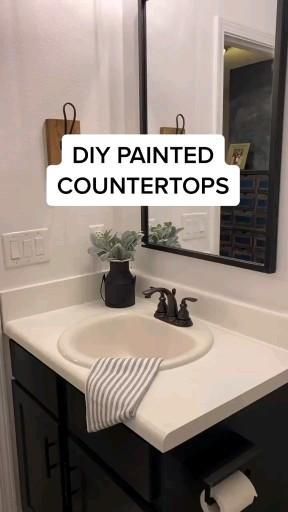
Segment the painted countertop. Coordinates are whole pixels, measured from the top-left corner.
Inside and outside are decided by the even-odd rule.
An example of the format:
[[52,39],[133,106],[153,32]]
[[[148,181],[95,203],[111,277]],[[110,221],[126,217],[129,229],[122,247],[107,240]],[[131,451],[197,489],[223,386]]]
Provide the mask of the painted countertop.
[[[288,351],[242,335],[194,317],[195,325],[206,326],[213,332],[214,342],[212,349],[202,358],[184,366],[159,372],[140,406],[134,419],[127,422],[127,426],[161,452],[165,452],[175,447],[247,406],[288,382]],[[10,321],[4,325],[5,334],[11,338],[78,389],[84,391],[89,370],[68,361],[58,351],[58,339],[65,329],[90,316],[100,314],[112,318],[116,311],[106,308],[101,302],[92,302],[56,310]],[[155,304],[138,298],[137,304],[132,308],[133,312],[142,311],[153,315]]]

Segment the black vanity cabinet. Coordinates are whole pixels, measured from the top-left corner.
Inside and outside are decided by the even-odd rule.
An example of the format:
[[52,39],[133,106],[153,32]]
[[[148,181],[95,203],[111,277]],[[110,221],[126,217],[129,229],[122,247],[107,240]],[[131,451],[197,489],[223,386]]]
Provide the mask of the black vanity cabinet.
[[13,384],[13,391],[18,455],[23,512],[62,512],[62,486],[60,466],[59,437],[57,422],[22,389],[15,381]]
[[53,372],[46,366],[14,342],[11,342],[11,353],[15,417],[23,512],[177,512],[201,512],[200,495],[206,484],[212,486],[238,469],[250,476],[260,497],[249,508],[249,512],[288,512],[288,473],[287,469],[288,451],[288,385],[284,386],[174,449],[162,454],[122,424],[93,434],[87,434],[85,419],[85,399],[83,394]]

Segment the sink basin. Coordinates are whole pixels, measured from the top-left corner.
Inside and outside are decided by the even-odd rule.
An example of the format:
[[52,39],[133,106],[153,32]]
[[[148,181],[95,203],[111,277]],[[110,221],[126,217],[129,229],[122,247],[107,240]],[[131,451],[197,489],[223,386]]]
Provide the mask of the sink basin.
[[161,370],[174,368],[188,363],[201,357],[209,351],[213,343],[213,335],[207,328],[195,326],[187,328],[179,328],[160,321],[152,317],[136,313],[127,312],[103,317],[96,316],[90,317],[65,330],[58,340],[58,348],[61,354],[68,360],[89,369],[96,359],[106,357],[162,357]]

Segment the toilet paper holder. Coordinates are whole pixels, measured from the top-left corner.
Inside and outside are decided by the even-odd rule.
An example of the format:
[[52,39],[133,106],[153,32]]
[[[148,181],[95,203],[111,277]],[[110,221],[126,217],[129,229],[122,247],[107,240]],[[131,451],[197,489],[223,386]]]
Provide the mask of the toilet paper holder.
[[249,468],[249,464],[259,453],[259,449],[251,442],[239,435],[234,433],[229,433],[229,443],[233,440],[229,455],[226,454],[225,458],[213,464],[214,467],[210,467],[210,471],[203,475],[201,479],[205,494],[205,500],[208,505],[212,505],[215,504],[215,500],[211,496],[211,489],[240,469],[249,478],[251,474],[251,470]]

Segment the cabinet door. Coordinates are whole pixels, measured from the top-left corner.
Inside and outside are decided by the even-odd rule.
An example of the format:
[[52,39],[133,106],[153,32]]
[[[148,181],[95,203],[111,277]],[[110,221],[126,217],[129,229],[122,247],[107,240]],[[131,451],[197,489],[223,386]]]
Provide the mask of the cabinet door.
[[84,451],[70,439],[69,444],[70,472],[71,492],[72,512],[93,512],[97,511],[114,512],[143,512],[143,509],[138,506],[126,492],[124,492],[96,462]]
[[62,512],[63,507],[62,502],[61,479],[59,450],[58,427],[57,422],[51,418],[49,414],[43,409],[25,392],[14,381],[13,388],[15,417],[19,467],[23,512]]
[[145,441],[129,429],[123,424],[116,425],[110,428],[91,434],[87,434],[86,417],[85,395],[66,382],[65,388],[67,392],[67,406],[68,428],[71,433],[77,438],[106,465],[117,474],[146,501],[150,503],[157,500],[160,486],[160,475],[158,468],[161,454]]

